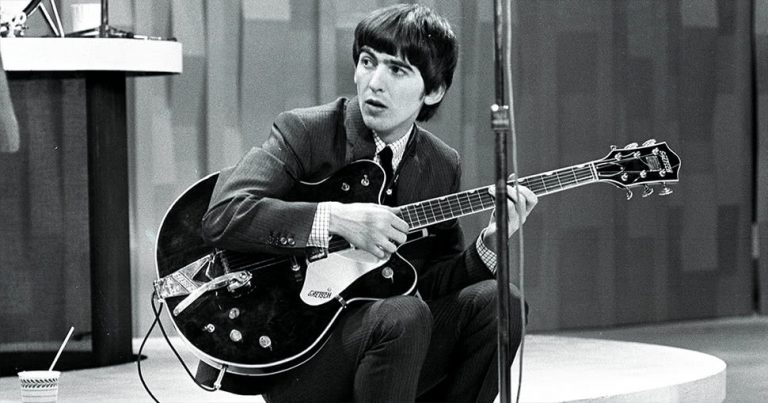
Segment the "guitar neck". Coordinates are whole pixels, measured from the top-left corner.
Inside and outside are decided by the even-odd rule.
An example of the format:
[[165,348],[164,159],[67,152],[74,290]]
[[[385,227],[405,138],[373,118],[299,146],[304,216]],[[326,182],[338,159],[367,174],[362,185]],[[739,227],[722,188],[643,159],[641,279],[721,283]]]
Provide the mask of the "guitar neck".
[[[411,230],[418,229],[442,222],[489,210],[495,207],[494,196],[488,191],[490,187],[486,186],[406,205],[399,207],[398,216],[408,223]],[[518,183],[529,188],[532,192],[538,196],[548,195],[572,188],[596,182],[597,178],[597,172],[593,162],[573,166],[526,177],[520,178]],[[514,180],[506,182],[513,185]]]

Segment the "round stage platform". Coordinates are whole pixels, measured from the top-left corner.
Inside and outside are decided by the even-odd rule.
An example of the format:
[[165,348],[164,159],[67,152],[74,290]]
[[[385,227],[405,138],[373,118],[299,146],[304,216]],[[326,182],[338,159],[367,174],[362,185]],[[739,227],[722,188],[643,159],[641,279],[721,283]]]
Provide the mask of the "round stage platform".
[[[689,350],[650,344],[558,336],[528,335],[524,348],[521,402],[658,402],[723,402],[726,395],[726,363],[711,355]],[[516,395],[519,370],[517,358],[512,369],[512,398]]]
[[[525,345],[522,402],[665,402],[722,402],[725,398],[726,389],[725,362],[715,357],[695,351],[649,344],[570,337],[539,335],[527,335]],[[135,363],[64,372],[61,376],[58,401],[86,403],[152,401],[142,387],[137,374]],[[238,396],[223,392],[210,393],[201,390],[191,381],[162,339],[154,338],[147,343],[144,353],[148,358],[142,362],[143,374],[150,388],[160,401],[264,403],[261,397]],[[19,380],[14,376],[0,378],[0,403],[20,401]],[[173,343],[186,361],[194,367],[197,359],[185,349],[180,339],[172,338]],[[512,369],[512,397],[516,394],[518,367],[517,360]],[[134,352],[138,352],[138,343],[134,343]]]

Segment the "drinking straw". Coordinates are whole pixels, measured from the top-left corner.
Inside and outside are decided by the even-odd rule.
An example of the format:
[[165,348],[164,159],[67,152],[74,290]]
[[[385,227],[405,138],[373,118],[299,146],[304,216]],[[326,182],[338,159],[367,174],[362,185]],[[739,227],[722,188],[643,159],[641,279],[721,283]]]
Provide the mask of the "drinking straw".
[[52,371],[64,348],[74,330],[74,327],[71,327],[67,335],[59,349],[51,365],[50,366],[48,371]]

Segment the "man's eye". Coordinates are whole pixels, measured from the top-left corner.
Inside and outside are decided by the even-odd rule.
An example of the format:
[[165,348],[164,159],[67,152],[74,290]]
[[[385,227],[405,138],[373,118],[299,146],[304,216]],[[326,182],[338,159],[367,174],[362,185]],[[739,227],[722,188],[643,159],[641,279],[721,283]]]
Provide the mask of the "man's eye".
[[367,57],[363,57],[360,59],[360,63],[364,66],[371,66],[373,63],[371,59]]
[[390,69],[393,74],[397,75],[401,75],[405,74],[405,70],[400,67],[396,66],[392,66]]

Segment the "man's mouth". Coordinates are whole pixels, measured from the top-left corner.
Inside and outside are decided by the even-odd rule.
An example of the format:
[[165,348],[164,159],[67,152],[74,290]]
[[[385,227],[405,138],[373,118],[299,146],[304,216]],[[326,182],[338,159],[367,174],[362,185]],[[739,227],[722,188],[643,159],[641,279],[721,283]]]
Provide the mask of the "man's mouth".
[[386,108],[386,105],[379,101],[374,99],[369,99],[365,101],[366,104],[377,108]]

